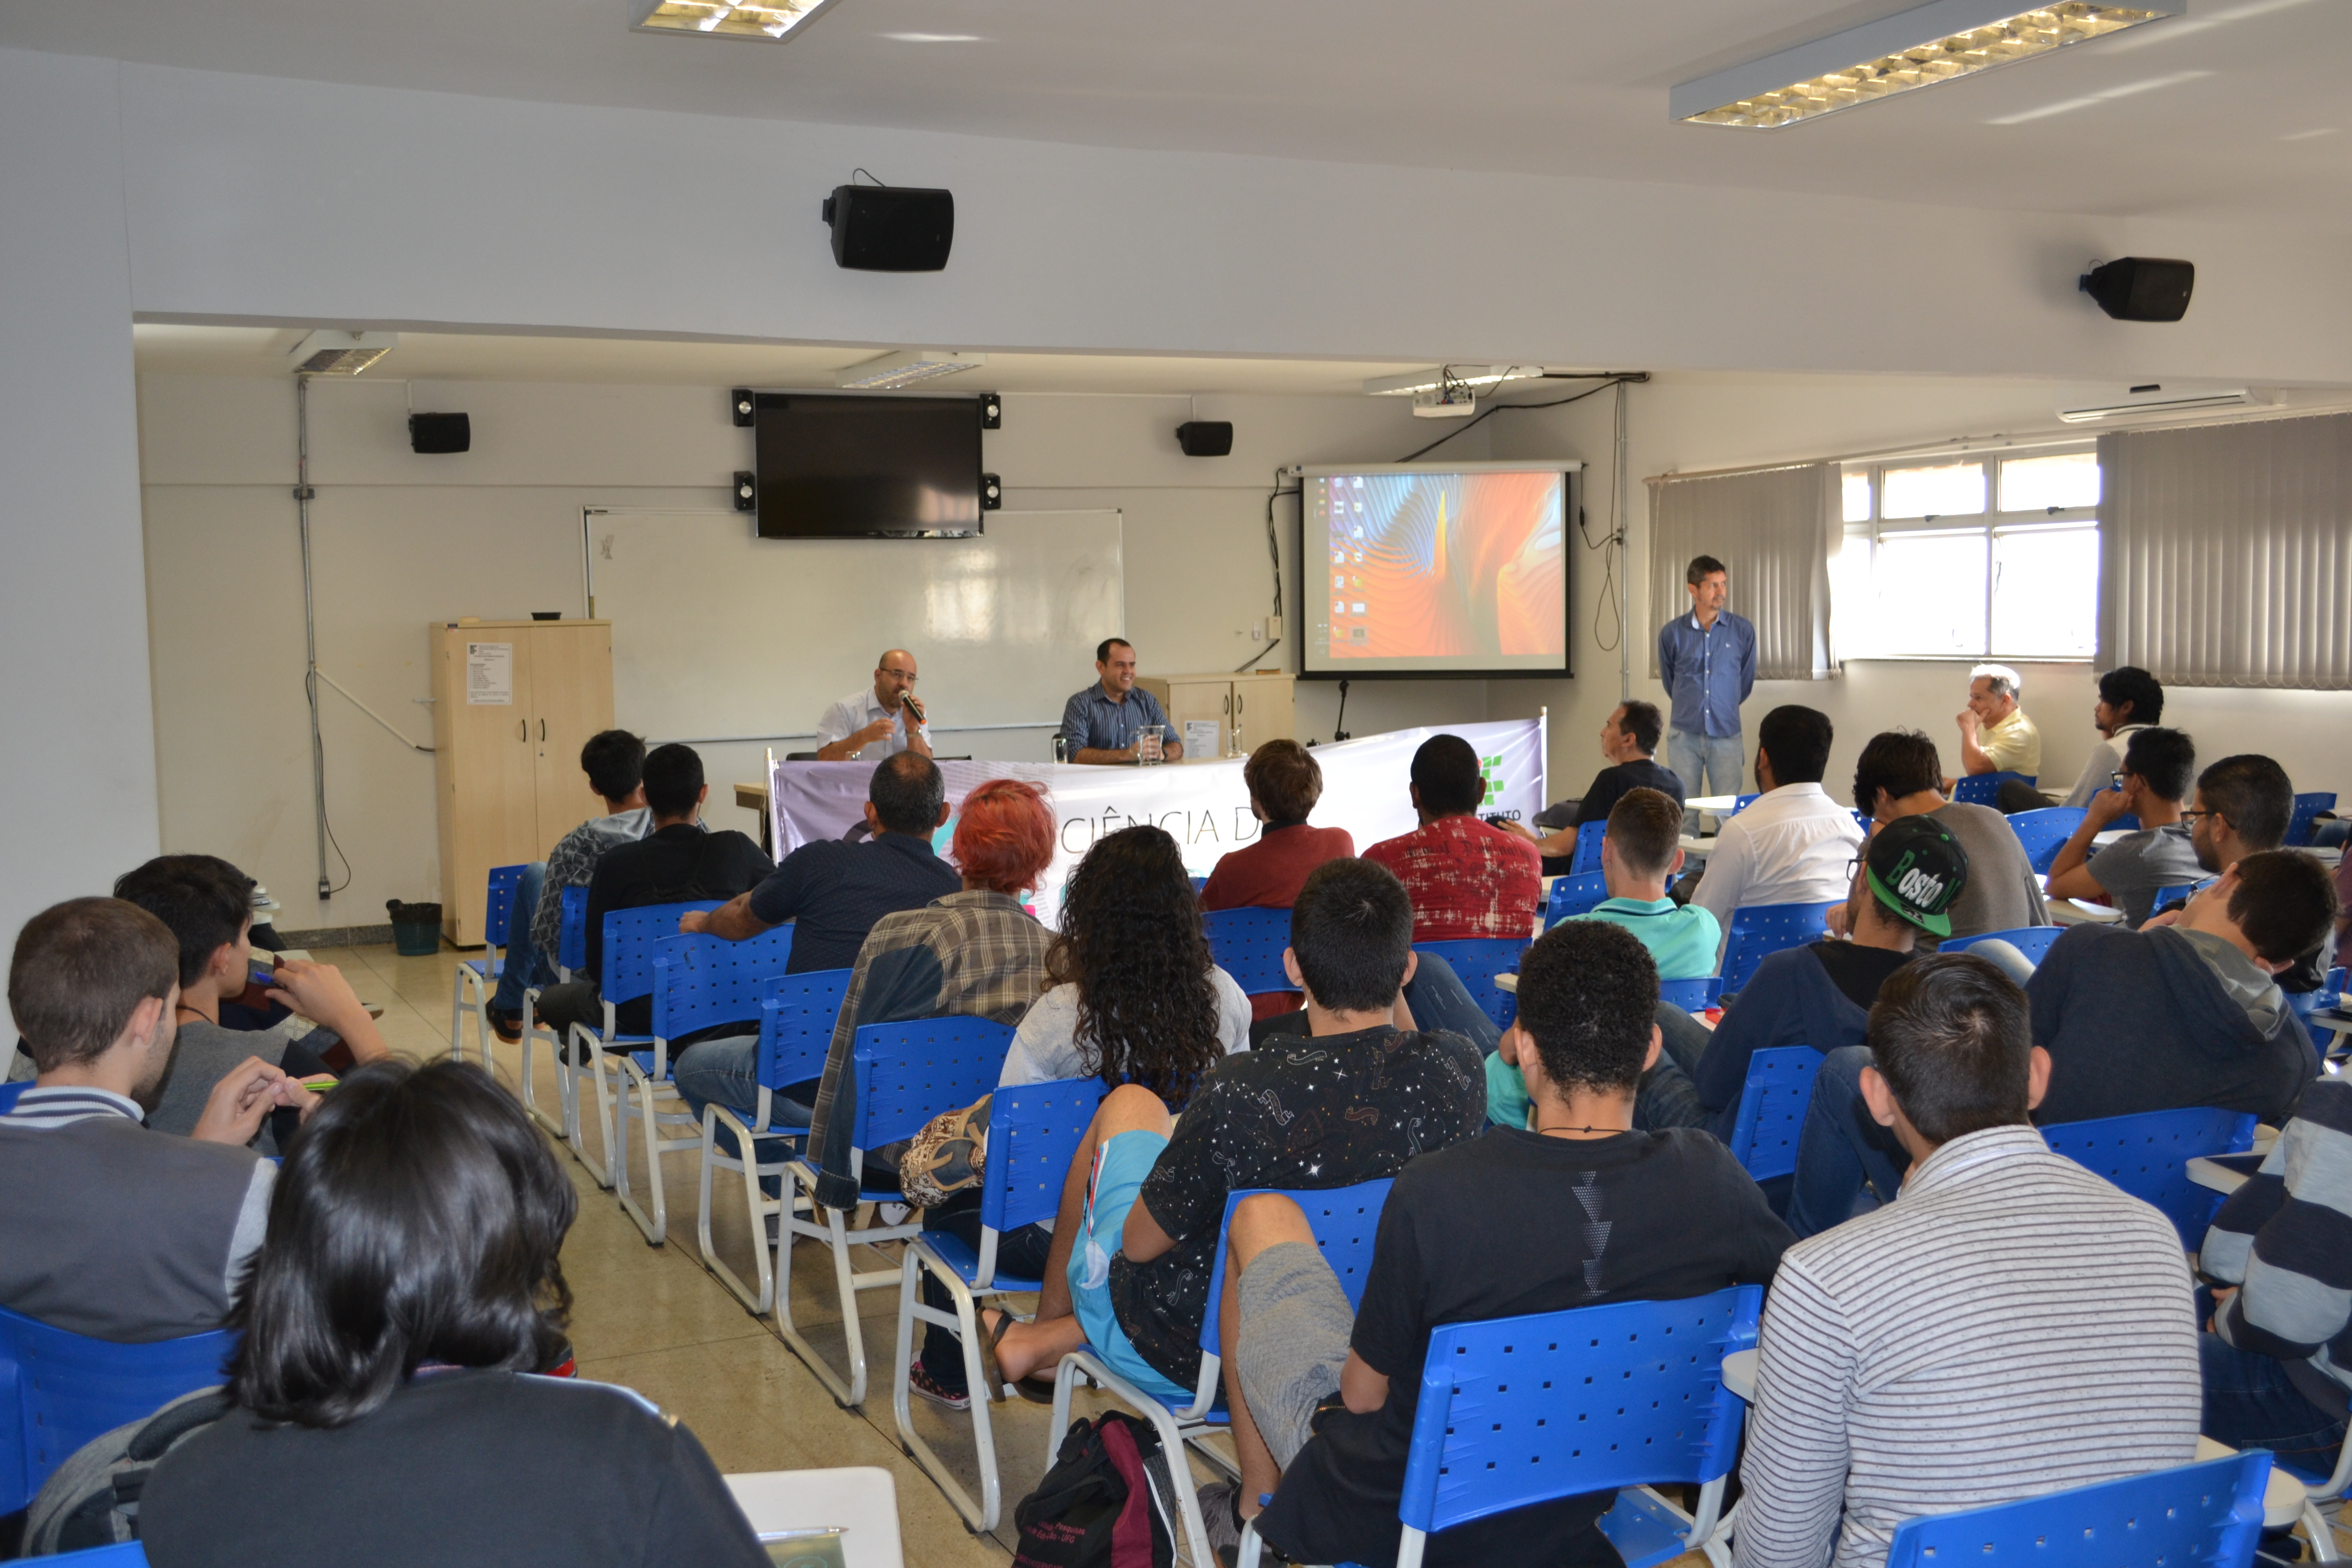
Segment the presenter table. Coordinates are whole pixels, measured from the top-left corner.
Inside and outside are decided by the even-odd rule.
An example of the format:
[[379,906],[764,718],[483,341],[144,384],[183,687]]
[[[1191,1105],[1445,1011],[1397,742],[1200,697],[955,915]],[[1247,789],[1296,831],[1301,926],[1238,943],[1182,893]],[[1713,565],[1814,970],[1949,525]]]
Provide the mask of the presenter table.
[[805,1538],[813,1548],[837,1531],[842,1568],[903,1568],[903,1554],[893,1477],[879,1468],[843,1468],[725,1475],[722,1479],[750,1522],[779,1563],[791,1560],[789,1552],[772,1552],[772,1547]]

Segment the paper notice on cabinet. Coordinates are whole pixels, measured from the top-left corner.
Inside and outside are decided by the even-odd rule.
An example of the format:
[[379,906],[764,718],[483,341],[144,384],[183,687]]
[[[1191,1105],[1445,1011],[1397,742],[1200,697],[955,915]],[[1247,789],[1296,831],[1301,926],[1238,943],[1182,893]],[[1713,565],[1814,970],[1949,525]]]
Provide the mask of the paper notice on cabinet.
[[1221,724],[1219,721],[1187,720],[1183,724],[1182,742],[1187,760],[1202,760],[1214,758],[1219,754]]
[[467,704],[471,705],[511,705],[513,701],[513,645],[509,642],[467,642]]

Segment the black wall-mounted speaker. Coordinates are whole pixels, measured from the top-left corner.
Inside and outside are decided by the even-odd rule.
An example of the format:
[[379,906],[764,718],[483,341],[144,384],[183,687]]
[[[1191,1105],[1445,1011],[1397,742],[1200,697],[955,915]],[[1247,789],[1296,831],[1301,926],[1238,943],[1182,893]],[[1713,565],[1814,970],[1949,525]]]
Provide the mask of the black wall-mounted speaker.
[[1231,422],[1192,421],[1179,426],[1176,432],[1181,451],[1188,457],[1223,457],[1231,455],[1234,427]]
[[756,404],[752,392],[747,388],[735,388],[730,393],[730,416],[735,426],[749,428],[754,426]]
[[992,473],[982,473],[981,477],[980,492],[981,510],[989,511],[999,510],[1002,504],[1002,485],[999,476]]
[[421,455],[467,453],[470,448],[470,420],[467,413],[411,413],[408,423],[412,451]]
[[2194,265],[2184,260],[2125,257],[2095,267],[2078,279],[2078,289],[2086,293],[2112,318],[2126,321],[2168,322],[2183,320],[2194,285]]
[[733,473],[733,504],[736,510],[746,512],[755,511],[757,507],[757,492],[755,471],[743,470]]
[[979,395],[979,401],[982,428],[991,430],[1001,428],[1003,407],[1000,395],[992,392]]
[[845,268],[898,272],[942,270],[947,264],[954,236],[953,195],[945,189],[848,184],[836,187],[824,203],[821,214],[832,231],[832,246],[837,265]]

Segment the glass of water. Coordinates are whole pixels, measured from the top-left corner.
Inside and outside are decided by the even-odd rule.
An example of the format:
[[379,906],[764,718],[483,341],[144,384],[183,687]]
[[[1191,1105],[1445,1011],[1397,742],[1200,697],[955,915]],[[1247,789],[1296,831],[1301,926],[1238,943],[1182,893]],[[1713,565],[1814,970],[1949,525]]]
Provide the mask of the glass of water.
[[1142,765],[1155,765],[1163,762],[1163,742],[1166,727],[1159,724],[1147,724],[1139,727],[1137,742],[1139,763]]

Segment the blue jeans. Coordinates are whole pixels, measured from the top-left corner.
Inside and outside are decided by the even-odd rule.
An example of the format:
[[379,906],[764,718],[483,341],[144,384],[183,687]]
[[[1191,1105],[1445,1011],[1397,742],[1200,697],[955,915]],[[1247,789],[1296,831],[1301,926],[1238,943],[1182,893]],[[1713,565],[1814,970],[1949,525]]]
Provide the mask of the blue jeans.
[[546,865],[543,861],[527,864],[514,891],[509,912],[509,942],[504,967],[490,1005],[510,1017],[522,1012],[525,987],[541,988],[557,983],[555,967],[548,956],[538,952],[530,939],[530,927],[545,881]]
[[[759,1084],[757,1076],[759,1037],[755,1034],[717,1037],[688,1046],[671,1061],[671,1080],[698,1120],[709,1104],[721,1104],[749,1124],[756,1116]],[[814,1108],[777,1094],[771,1094],[770,1125],[782,1130],[805,1130],[811,1123]],[[730,1157],[740,1157],[735,1134],[721,1121],[715,1130],[714,1143]],[[770,1198],[779,1195],[780,1177],[762,1177],[761,1189]]]
[[2352,819],[2338,819],[2315,823],[2313,845],[2319,847],[2343,847],[2352,836]]
[[2200,1336],[2203,1402],[2200,1433],[2236,1448],[2262,1447],[2301,1471],[2329,1474],[2347,1426],[2313,1404],[2294,1387],[2281,1361],[2232,1347],[2210,1331]]
[[1828,1053],[1814,1079],[1812,1095],[1801,1129],[1787,1221],[1800,1240],[1842,1223],[1851,1215],[1867,1181],[1883,1203],[1894,1200],[1910,1160],[1892,1131],[1873,1120],[1860,1090],[1860,1072],[1874,1059],[1867,1047],[1845,1047]]
[[1693,731],[1675,729],[1669,733],[1667,764],[1682,779],[1686,797],[1717,795],[1735,795],[1744,791],[1744,744],[1742,736],[1706,737]]

